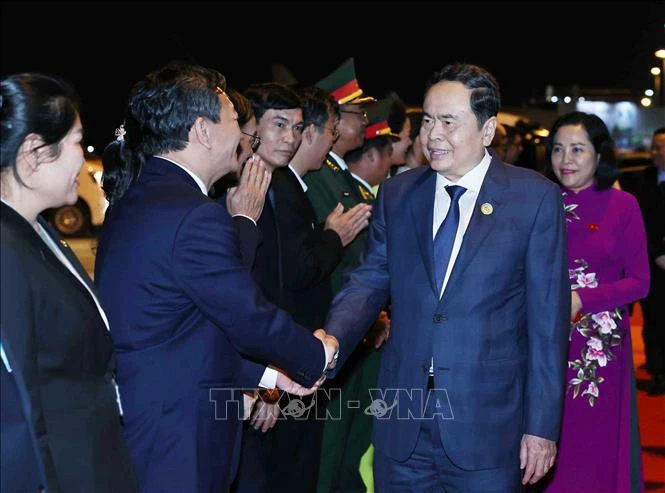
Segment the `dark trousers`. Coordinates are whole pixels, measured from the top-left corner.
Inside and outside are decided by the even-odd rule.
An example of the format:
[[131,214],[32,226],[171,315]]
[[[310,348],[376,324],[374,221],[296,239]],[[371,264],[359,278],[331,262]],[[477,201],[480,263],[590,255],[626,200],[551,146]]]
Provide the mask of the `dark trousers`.
[[264,493],[268,492],[266,474],[266,466],[268,459],[265,448],[263,445],[266,433],[259,430],[254,430],[248,420],[243,423],[241,450],[237,475],[230,489],[230,493]]
[[241,456],[238,473],[231,491],[233,493],[312,493],[316,490],[323,425],[323,419],[319,419],[325,410],[317,409],[320,405],[314,396],[301,397],[285,394],[280,399],[281,415],[274,427],[265,433],[253,429],[250,425],[246,424],[243,433]]
[[[426,419],[421,419],[421,426],[415,449],[409,458],[404,462],[398,462],[383,454],[379,449],[375,449],[374,462],[375,493],[508,493],[521,491],[521,473],[517,456],[515,467],[470,471],[459,468],[448,458],[439,434],[439,423],[442,418],[440,414],[429,420],[426,413]],[[436,399],[429,398],[426,411],[430,416],[435,414]]]
[[[288,395],[279,400],[284,419],[279,421],[270,434],[266,438],[265,446],[269,459],[267,466],[267,477],[270,493],[311,493],[315,492],[318,474],[323,424],[322,403],[314,396],[300,397]],[[308,408],[302,415],[301,410]],[[290,397],[290,401],[283,398]]]

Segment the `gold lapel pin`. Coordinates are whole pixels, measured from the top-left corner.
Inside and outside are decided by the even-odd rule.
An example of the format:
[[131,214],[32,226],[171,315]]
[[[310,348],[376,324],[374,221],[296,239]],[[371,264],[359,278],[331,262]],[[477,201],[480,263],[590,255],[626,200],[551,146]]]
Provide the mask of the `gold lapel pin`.
[[60,242],[61,246],[66,249],[70,248],[69,247],[68,243],[65,240],[61,239]]
[[493,206],[489,203],[483,203],[480,208],[481,212],[485,215],[491,215],[493,212]]

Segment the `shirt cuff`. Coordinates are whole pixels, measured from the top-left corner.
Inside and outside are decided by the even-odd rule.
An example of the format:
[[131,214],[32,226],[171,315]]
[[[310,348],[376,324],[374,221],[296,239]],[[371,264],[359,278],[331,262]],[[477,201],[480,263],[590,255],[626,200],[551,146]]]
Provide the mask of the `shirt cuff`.
[[236,214],[231,217],[239,217],[237,216],[243,217],[249,220],[256,226],[258,226],[257,225],[256,221],[252,218],[246,215],[242,214]]
[[[324,350],[325,360],[323,372],[322,374],[325,375],[328,371],[328,356],[325,345],[322,340],[323,347],[324,345]],[[339,354],[339,350],[337,350],[333,356],[334,367],[335,366],[336,366]]]
[[267,366],[259,383],[259,387],[270,389],[274,389],[276,386],[277,370]]

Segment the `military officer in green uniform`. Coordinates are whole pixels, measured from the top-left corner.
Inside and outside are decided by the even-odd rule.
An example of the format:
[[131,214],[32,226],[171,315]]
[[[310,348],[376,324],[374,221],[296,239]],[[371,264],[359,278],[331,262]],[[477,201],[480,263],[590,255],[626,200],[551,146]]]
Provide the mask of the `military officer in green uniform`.
[[[339,135],[320,170],[307,173],[304,178],[308,188],[307,195],[315,211],[318,221],[322,223],[339,202],[346,210],[361,202],[370,202],[362,198],[344,160],[345,153],[362,146],[364,139],[364,131],[367,124],[367,114],[364,106],[374,98],[365,98],[355,76],[354,59],[350,58],[327,77],[316,83],[317,86],[329,92],[337,101],[340,106],[340,119],[337,125]],[[336,293],[341,287],[344,274],[358,265],[366,233],[366,231],[358,235],[354,241],[345,248],[344,258],[331,276],[332,292]]]
[[[371,416],[364,412],[370,402],[368,389],[375,384],[378,367],[378,352],[373,343],[385,335],[390,321],[383,317],[378,320],[374,327],[368,327],[368,343],[357,348],[335,380],[330,382],[328,387],[332,398],[328,405],[329,413],[336,419],[327,419],[324,425],[321,459],[317,493],[348,492],[364,492],[366,488],[359,471],[361,457],[369,448],[371,433]],[[351,153],[363,153],[363,149],[378,149],[375,139],[387,141],[384,152],[390,153],[391,142],[386,111],[377,111],[374,98],[364,98],[355,75],[353,59],[349,59],[331,74],[316,84],[334,96],[340,105],[339,136],[320,171],[311,172],[304,176],[308,188],[307,195],[315,210],[318,220],[322,221],[339,202],[347,209],[361,202],[370,203],[374,201],[374,194],[351,175],[345,157]],[[344,257],[331,279],[333,294],[342,287],[344,275],[359,265],[366,236],[364,232],[345,248]],[[359,408],[348,404],[356,401],[360,402]]]

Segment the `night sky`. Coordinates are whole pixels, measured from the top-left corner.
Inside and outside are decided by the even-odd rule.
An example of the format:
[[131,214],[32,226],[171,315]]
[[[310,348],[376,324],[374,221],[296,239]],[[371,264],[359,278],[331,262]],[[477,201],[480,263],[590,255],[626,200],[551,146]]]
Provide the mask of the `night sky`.
[[545,85],[630,88],[636,101],[643,90],[654,85],[648,69],[659,64],[653,53],[657,48],[665,48],[665,2],[516,2],[499,4],[475,2],[347,2],[325,3],[311,1],[291,3],[224,2],[118,3],[64,3],[4,2],[1,8],[2,57],[0,61],[2,75],[22,71],[38,71],[57,74],[73,83],[82,97],[87,141],[100,149],[113,137],[113,130],[122,121],[123,107],[132,84],[150,71],[175,58],[214,67],[225,75],[230,86],[244,90],[249,83],[269,80],[271,63],[284,63],[301,83],[314,83],[353,55],[360,84],[366,93],[379,97],[394,89],[408,104],[420,104],[425,82],[432,72],[451,62],[462,61],[483,65],[496,76],[501,86],[504,104],[516,105],[530,98],[543,98]]

